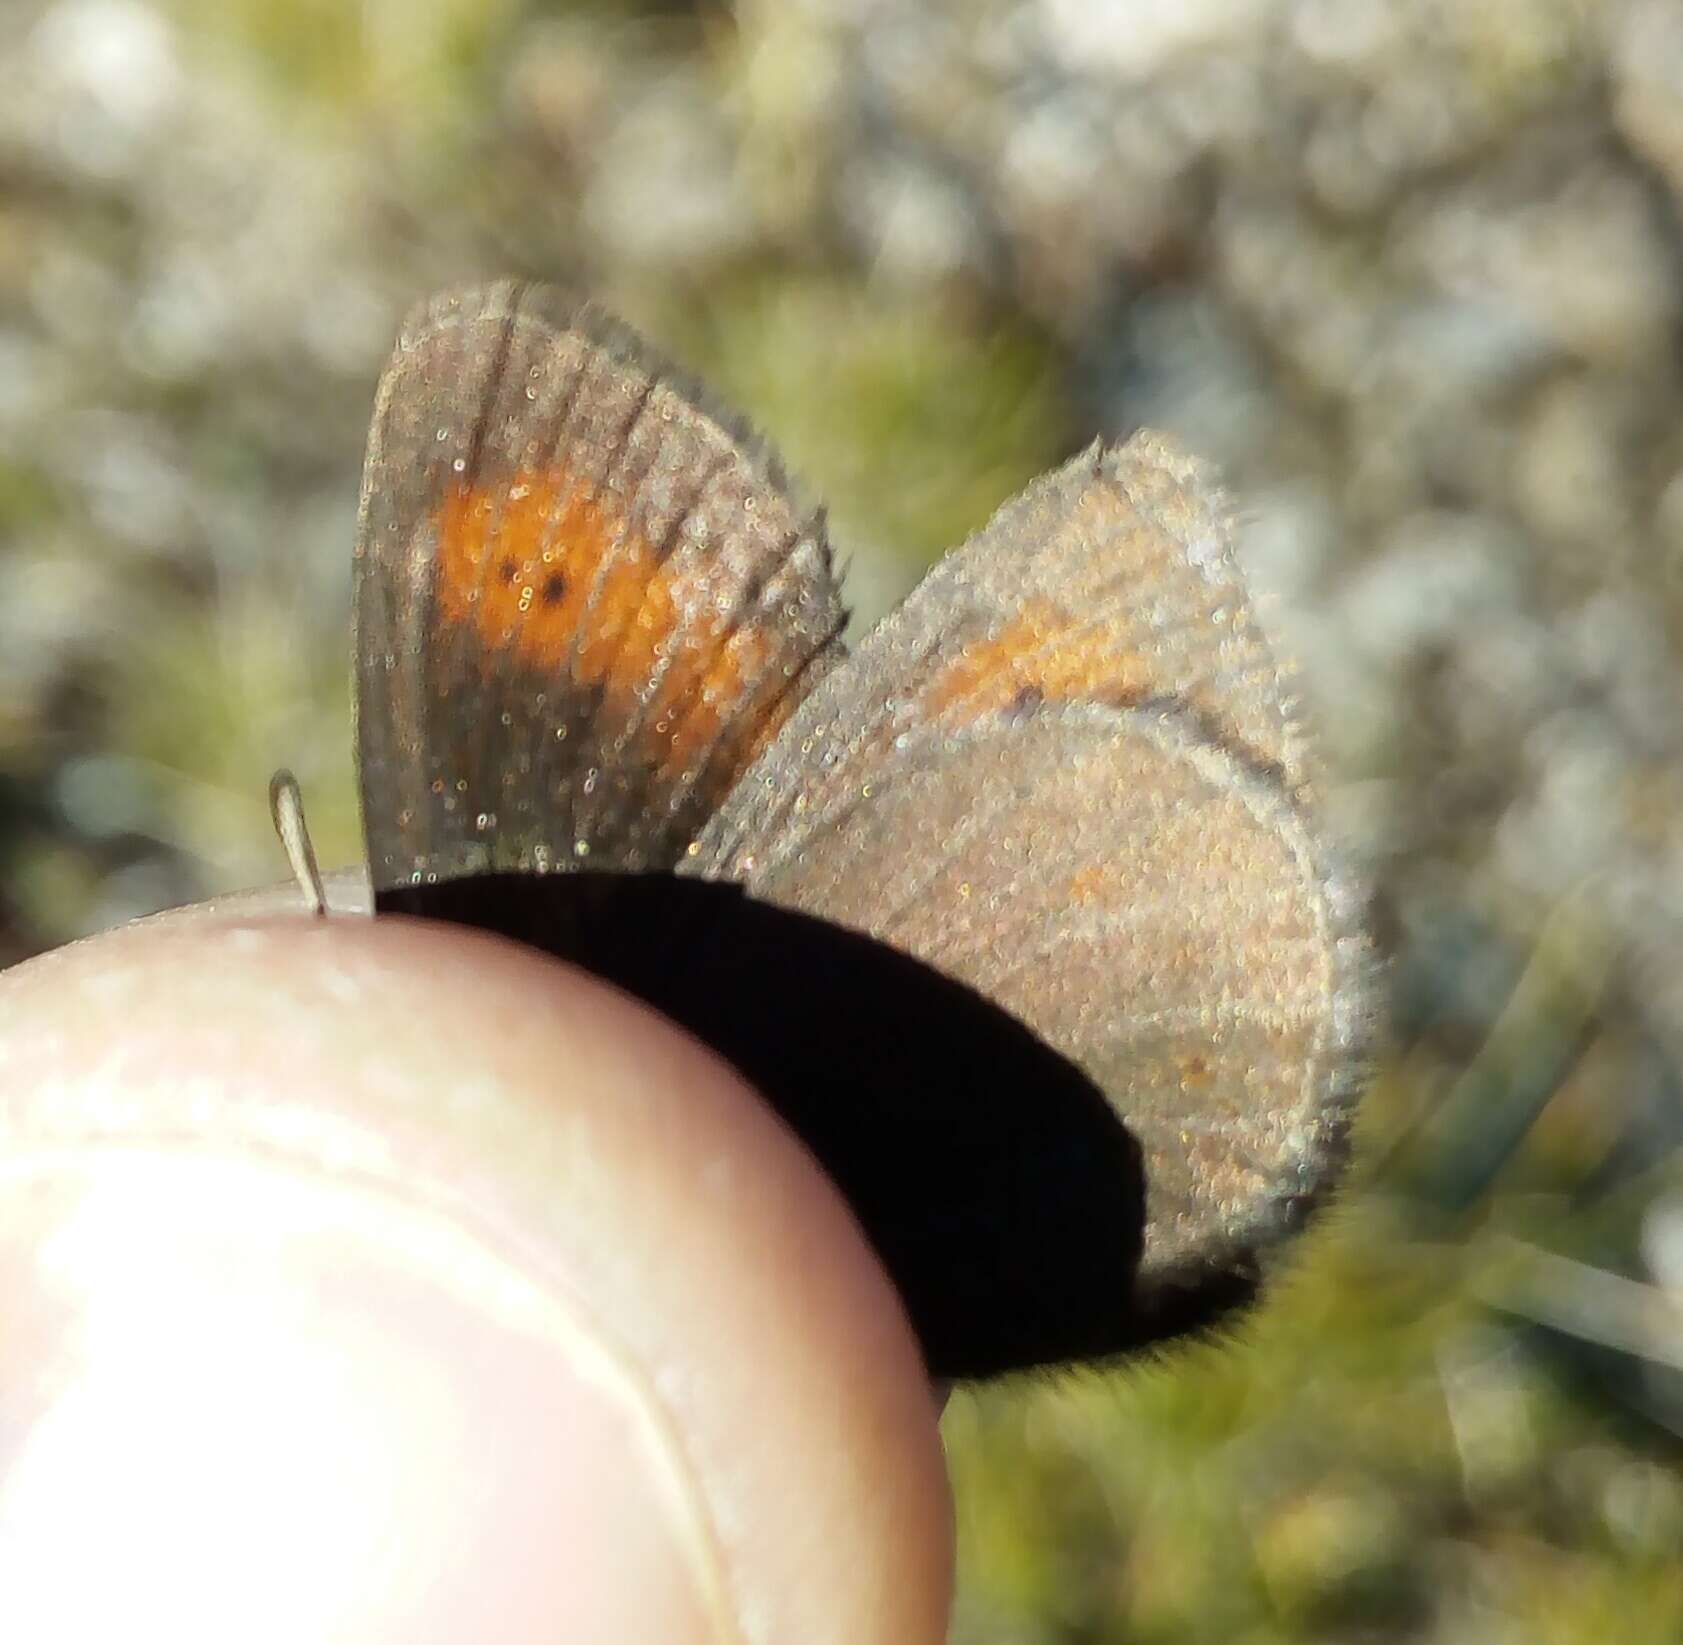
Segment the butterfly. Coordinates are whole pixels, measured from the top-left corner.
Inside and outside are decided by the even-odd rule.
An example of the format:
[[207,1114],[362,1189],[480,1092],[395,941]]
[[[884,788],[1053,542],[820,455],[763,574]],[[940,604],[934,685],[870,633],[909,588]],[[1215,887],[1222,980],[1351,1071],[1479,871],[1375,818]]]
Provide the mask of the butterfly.
[[771,449],[619,322],[554,288],[505,282],[438,295],[411,313],[377,391],[354,551],[357,743],[364,828],[377,908],[464,922],[534,943],[634,991],[734,1060],[831,1172],[897,1283],[933,1374],[957,1378],[1109,1353],[1196,1325],[1254,1289],[1261,1248],[1292,1225],[1336,1165],[1374,1014],[1360,895],[1328,842],[1298,700],[1256,622],[1224,501],[1201,465],[1158,436],[1093,447],[1007,503],[853,650],[822,518],[798,504]]

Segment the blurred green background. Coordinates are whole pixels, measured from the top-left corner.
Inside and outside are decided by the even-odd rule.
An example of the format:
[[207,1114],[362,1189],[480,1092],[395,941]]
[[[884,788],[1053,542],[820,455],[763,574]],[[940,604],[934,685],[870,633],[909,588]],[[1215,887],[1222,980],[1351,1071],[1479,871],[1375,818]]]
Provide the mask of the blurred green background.
[[202,893],[281,877],[265,801],[274,765],[298,771],[325,862],[357,854],[348,711],[349,550],[372,385],[402,310],[440,283],[509,272],[588,285],[754,417],[830,514],[860,616],[871,618],[1021,482],[1098,434],[1163,425],[1221,465],[1241,507],[1244,554],[1324,730],[1336,820],[1375,887],[1394,1015],[1344,1197],[1283,1260],[1263,1306],[1222,1337],[1133,1365],[957,1395],[946,1419],[962,1526],[958,1641],[1616,1641],[1683,1639],[1683,1106],[1677,1075],[1683,1016],[1683,14],[1673,0],[744,0],[740,5],[491,0],[0,0],[0,962]]

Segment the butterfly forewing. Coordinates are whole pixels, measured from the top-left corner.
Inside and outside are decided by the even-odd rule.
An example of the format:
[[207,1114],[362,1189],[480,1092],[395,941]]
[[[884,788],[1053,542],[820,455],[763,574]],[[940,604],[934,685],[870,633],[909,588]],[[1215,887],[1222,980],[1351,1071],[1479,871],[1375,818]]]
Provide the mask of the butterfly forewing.
[[614,322],[550,290],[508,283],[436,298],[409,317],[380,388],[367,458],[356,557],[358,732],[365,828],[376,889],[492,869],[649,868],[669,866],[807,689],[839,655],[843,616],[821,527],[789,502],[775,464]]

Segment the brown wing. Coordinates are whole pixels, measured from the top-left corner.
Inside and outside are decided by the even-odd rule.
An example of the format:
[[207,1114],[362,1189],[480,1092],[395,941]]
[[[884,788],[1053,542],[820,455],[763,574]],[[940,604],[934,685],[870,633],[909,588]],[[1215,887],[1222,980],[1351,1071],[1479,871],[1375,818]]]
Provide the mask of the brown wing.
[[704,832],[684,871],[741,880],[758,895],[880,937],[980,991],[1029,1025],[1103,1087],[1146,1152],[1148,1226],[1138,1305],[1145,1313],[1240,1266],[1320,1180],[1334,1154],[1369,1018],[1356,900],[1330,860],[1308,788],[1304,737],[1233,566],[1220,510],[1193,464],[1151,439],[1110,454],[1091,453],[1032,488],[939,568],[800,709]]
[[[1115,450],[1096,446],[1007,502],[981,532],[938,564],[906,601],[867,637],[859,666],[801,709],[790,740],[812,745],[814,776],[802,785],[765,785],[733,795],[733,823],[765,839],[794,811],[810,817],[849,803],[860,761],[881,762],[905,727],[927,723],[931,715],[981,715],[1031,701],[1100,701],[1123,707],[1168,706],[1201,726],[1208,739],[1274,776],[1288,793],[1310,797],[1313,758],[1290,677],[1277,663],[1258,624],[1234,555],[1226,503],[1202,466],[1159,436],[1146,434]],[[714,829],[715,851],[731,843]]]
[[789,502],[776,464],[614,322],[554,291],[509,282],[437,297],[410,315],[380,386],[367,455],[355,563],[358,746],[365,832],[376,890],[490,869],[645,868],[669,866],[808,688],[839,658],[843,615],[821,526]]

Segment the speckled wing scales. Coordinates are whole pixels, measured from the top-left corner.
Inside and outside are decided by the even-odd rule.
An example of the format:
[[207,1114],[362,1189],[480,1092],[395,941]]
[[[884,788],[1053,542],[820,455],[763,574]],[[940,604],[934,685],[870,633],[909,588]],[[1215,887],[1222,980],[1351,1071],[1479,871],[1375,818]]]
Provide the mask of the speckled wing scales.
[[358,739],[365,831],[376,890],[490,870],[669,867],[800,698],[841,655],[842,611],[821,526],[790,503],[775,462],[615,322],[553,290],[508,282],[436,297],[410,315],[380,386],[366,464],[355,561]]
[[[886,760],[903,728],[963,697],[966,713],[1048,700],[1095,700],[1123,707],[1168,707],[1203,726],[1208,738],[1274,777],[1288,792],[1308,798],[1313,786],[1313,756],[1290,679],[1277,662],[1258,624],[1235,556],[1225,501],[1200,464],[1157,435],[1139,435],[1120,448],[1094,447],[1006,503],[980,533],[940,561],[906,601],[869,635],[856,665],[803,705],[785,743],[809,754],[808,778],[800,784],[768,783],[733,794],[729,829],[767,844],[785,818],[802,818],[802,828],[782,836],[784,851],[852,797],[861,764]],[[735,850],[732,834],[717,825],[708,834],[713,853]]]
[[862,930],[937,966],[1018,1016],[1104,1088],[1146,1151],[1148,1229],[1137,1307],[1144,1313],[1246,1264],[1320,1181],[1336,1149],[1367,1023],[1366,964],[1354,895],[1331,861],[1313,800],[1308,747],[1289,687],[1256,624],[1233,556],[1224,507],[1195,464],[1160,440],[1139,437],[1118,451],[1093,450],[1030,488],[936,570],[797,711],[705,831],[682,871],[739,879],[767,899]]

